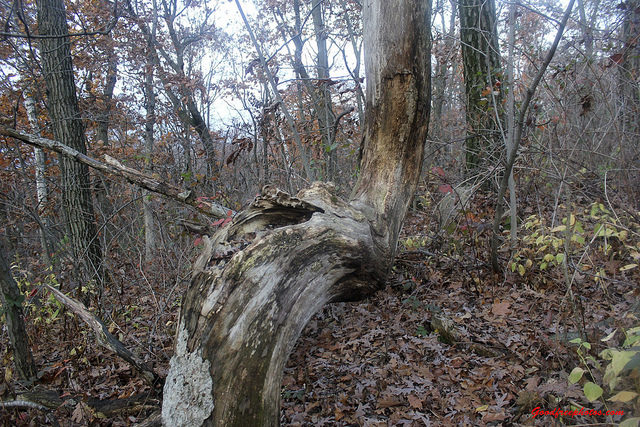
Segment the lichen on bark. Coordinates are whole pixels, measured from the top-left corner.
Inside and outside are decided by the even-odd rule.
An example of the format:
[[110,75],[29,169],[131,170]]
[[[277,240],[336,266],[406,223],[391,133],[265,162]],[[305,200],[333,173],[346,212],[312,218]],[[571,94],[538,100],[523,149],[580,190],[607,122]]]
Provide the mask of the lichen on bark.
[[169,372],[166,379],[163,396],[162,414],[163,426],[200,426],[212,413],[214,406],[212,391],[213,383],[210,371],[210,362],[202,358],[197,349],[191,353],[187,349],[188,334],[181,322],[178,333],[176,344],[176,352],[171,360]]

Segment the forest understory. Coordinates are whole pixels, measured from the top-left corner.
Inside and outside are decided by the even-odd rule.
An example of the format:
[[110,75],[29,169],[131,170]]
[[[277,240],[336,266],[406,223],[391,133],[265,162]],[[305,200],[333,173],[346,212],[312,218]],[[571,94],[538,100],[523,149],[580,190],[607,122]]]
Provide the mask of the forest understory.
[[[576,337],[592,344],[585,354],[597,357],[603,349],[621,341],[640,316],[638,267],[628,267],[638,262],[638,225],[632,216],[593,240],[587,249],[570,257],[570,269],[577,272],[569,291],[560,263],[541,270],[538,266],[552,250],[546,249],[520,261],[522,267],[509,267],[505,276],[492,273],[488,263],[488,234],[486,224],[492,216],[491,198],[477,193],[467,208],[442,230],[427,201],[410,212],[402,232],[399,253],[385,289],[363,302],[329,304],[308,323],[289,361],[282,384],[281,425],[364,425],[577,425],[619,422],[622,417],[532,415],[537,410],[604,409],[603,401],[588,402],[580,384],[569,384],[568,375],[581,364]],[[27,399],[48,402],[49,410],[1,407],[2,425],[90,425],[123,426],[142,422],[159,408],[161,396],[123,361],[100,347],[86,325],[62,307],[39,284],[53,278],[30,273],[39,270],[37,257],[14,263],[13,273],[29,297],[25,303],[32,347],[40,373],[36,385],[25,385],[14,376],[9,351],[4,348],[0,389],[1,400]],[[116,285],[107,288],[103,300],[110,311],[100,313],[110,331],[164,376],[173,350],[174,328],[184,283],[171,289],[154,287],[165,268],[152,268],[124,259],[113,259]],[[614,214],[598,202],[573,205],[575,235],[591,236],[595,226],[612,219]],[[535,232],[535,219],[524,225],[515,253],[525,258],[529,247],[526,238]],[[608,411],[623,408],[622,403],[606,402]],[[143,271],[146,282],[126,280]],[[603,380],[594,368],[594,380]],[[533,207],[525,207],[522,213],[533,212]],[[606,343],[600,340],[615,332]],[[416,200],[426,201],[428,192]],[[546,219],[552,212],[541,213]]]

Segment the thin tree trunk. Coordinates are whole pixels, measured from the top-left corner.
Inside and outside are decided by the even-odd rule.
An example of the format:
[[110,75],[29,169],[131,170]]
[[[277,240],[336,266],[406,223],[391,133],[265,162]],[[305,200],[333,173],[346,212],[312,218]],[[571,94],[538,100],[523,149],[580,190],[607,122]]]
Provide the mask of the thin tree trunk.
[[[48,203],[48,191],[46,183],[46,156],[42,149],[34,147],[36,166],[35,176],[38,205],[37,211],[42,225],[39,230],[43,263],[48,266],[51,265],[50,254],[50,247],[47,236],[48,230],[50,225],[48,216],[44,212]],[[24,104],[31,130],[35,135],[40,135],[40,131],[38,123],[35,100],[31,94],[24,94]]]
[[[118,58],[114,49],[112,48],[108,54],[107,63],[107,71],[104,90],[102,96],[103,109],[99,113],[97,118],[96,141],[101,141],[104,147],[110,147],[108,134],[109,130],[111,110],[113,95],[117,79],[117,72]],[[98,174],[94,179],[94,187],[98,209],[100,210],[104,222],[102,235],[103,247],[105,251],[113,236],[110,222],[113,212],[113,206],[108,198],[109,188],[109,181],[103,176]],[[106,38],[113,48],[114,42],[113,39],[110,35]]]
[[620,86],[621,96],[623,103],[623,112],[622,116],[623,128],[629,142],[629,147],[635,147],[635,155],[629,156],[637,160],[638,146],[640,146],[640,121],[638,118],[640,115],[640,0],[629,0],[625,4],[623,27],[623,50],[620,74]]
[[162,416],[164,425],[270,426],[279,425],[280,386],[283,368],[297,338],[310,317],[327,302],[360,298],[382,287],[394,259],[399,231],[419,179],[426,136],[430,101],[430,7],[427,1],[405,0],[390,2],[386,0],[365,0],[364,9],[367,86],[367,102],[361,175],[349,203],[332,194],[332,186],[319,183],[293,197],[271,187],[263,189],[262,197],[206,242],[203,253],[194,266],[194,278],[183,300],[176,341],[176,349],[165,384]]
[[[356,38],[356,36],[351,18],[349,16],[347,9],[347,4],[345,0],[341,0],[343,7],[345,10],[343,14],[347,28],[348,34],[356,60],[356,65],[353,70],[348,70],[354,80],[356,100],[358,111],[359,124],[362,126],[364,122],[364,107],[363,109],[364,95],[360,79],[361,55],[361,43],[359,48]],[[344,55],[345,66],[349,69],[346,58],[346,55]]]
[[[145,98],[145,110],[146,108],[144,143],[145,167],[145,173],[151,175],[153,171],[153,165],[152,156],[153,154],[155,117],[155,106],[156,98],[154,86],[154,66],[151,52],[152,46],[148,45],[147,60],[145,64],[145,70],[143,87]],[[143,213],[145,232],[145,262],[150,263],[153,258],[156,245],[156,236],[151,199],[151,193],[145,190],[143,192]]]
[[333,126],[335,119],[328,82],[330,76],[329,71],[328,54],[326,42],[327,35],[322,13],[323,0],[312,0],[312,16],[314,28],[317,52],[317,64],[316,69],[318,81],[319,103],[316,107],[316,114],[321,135],[323,142],[323,151],[325,155],[325,179],[329,181],[333,180],[335,175],[337,151],[333,143],[334,139],[332,133]]
[[[39,39],[43,72],[47,87],[49,113],[55,138],[81,153],[86,154],[84,128],[78,107],[64,4],[63,0],[37,0],[38,30],[40,35],[53,36]],[[103,274],[101,249],[97,236],[90,190],[90,178],[87,166],[62,156],[60,160],[62,180],[62,208],[74,258],[78,264],[80,272],[78,289],[98,285],[97,292],[101,290]],[[87,302],[88,295],[81,297]]]
[[[507,109],[507,129],[506,148],[507,158],[509,158],[514,148],[514,123],[515,105],[514,64],[515,26],[515,19],[516,3],[511,3],[509,13],[509,29],[507,71],[507,86],[508,90]],[[517,238],[517,202],[515,184],[513,173],[513,168],[509,173],[509,179],[508,184],[510,203],[510,228],[511,242],[512,246],[516,244]]]
[[14,360],[16,369],[20,378],[28,381],[36,379],[37,371],[31,352],[22,309],[22,302],[24,298],[11,274],[5,250],[4,242],[0,239],[0,295],[10,343],[14,353]]
[[503,201],[508,185],[508,178],[510,175],[517,157],[517,152],[521,139],[525,121],[525,117],[530,103],[541,80],[545,72],[555,53],[572,10],[575,0],[570,0],[559,27],[557,31],[555,39],[546,56],[545,59],[533,81],[527,90],[525,98],[521,105],[517,120],[515,123],[515,132],[512,150],[506,161],[505,172],[501,179],[497,197],[490,247],[490,254],[492,269],[496,272],[500,272],[500,265],[498,259],[498,247],[501,239],[500,234],[500,226],[504,212],[504,205]]

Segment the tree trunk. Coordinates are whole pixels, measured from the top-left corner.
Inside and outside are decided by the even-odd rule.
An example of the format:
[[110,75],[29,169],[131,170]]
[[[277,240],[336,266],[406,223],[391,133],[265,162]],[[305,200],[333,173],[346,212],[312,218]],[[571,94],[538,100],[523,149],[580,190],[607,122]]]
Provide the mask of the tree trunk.
[[[65,11],[63,0],[37,0],[38,30],[40,35],[57,37],[46,37],[39,39],[43,72],[46,82],[48,97],[48,108],[55,138],[81,153],[86,154],[84,128],[78,107]],[[90,178],[87,166],[61,156],[60,161],[62,180],[62,196],[63,212],[74,258],[79,263],[80,275],[78,279],[81,285],[78,289],[102,281],[102,267],[101,250],[94,221],[94,213],[90,190]]]
[[501,105],[501,93],[495,85],[496,81],[502,80],[496,24],[494,0],[458,0],[460,18],[462,51],[465,85],[467,133],[466,144],[466,163],[469,170],[476,168],[482,160],[489,158],[498,159],[497,153],[491,154],[499,148],[502,110]]
[[[48,215],[44,214],[48,203],[48,191],[46,183],[46,156],[42,149],[35,147],[34,151],[36,163],[35,178],[38,204],[37,211],[40,218],[41,225],[39,232],[43,262],[47,266],[51,265],[50,254],[51,251],[47,235],[50,225]],[[36,135],[40,135],[40,131],[37,118],[36,105],[33,95],[24,93],[24,104],[31,130]]]
[[312,0],[312,14],[317,51],[317,62],[316,67],[318,82],[317,80],[318,94],[317,98],[319,102],[316,106],[316,114],[318,121],[318,125],[323,143],[322,145],[325,156],[325,172],[324,176],[325,180],[331,181],[335,179],[336,164],[337,158],[337,151],[333,144],[333,139],[332,131],[335,120],[329,87],[329,69],[328,54],[326,42],[327,37],[322,8],[323,4],[323,0]]
[[620,87],[623,103],[623,127],[629,141],[628,147],[636,148],[630,154],[629,158],[637,160],[638,146],[640,143],[640,124],[638,118],[640,114],[640,0],[628,0],[624,5],[623,38],[623,51],[620,74]]
[[[151,175],[153,170],[153,165],[152,158],[154,141],[155,111],[156,93],[153,85],[154,79],[154,67],[153,58],[151,52],[153,48],[148,40],[148,48],[143,87],[145,99],[145,107],[146,111],[144,141],[145,167],[145,173]],[[153,210],[151,204],[151,194],[147,191],[143,191],[143,212],[145,235],[145,262],[149,263],[152,260],[156,246],[156,238],[155,227],[153,219]],[[207,159],[210,161],[216,161],[212,159]]]
[[[110,147],[108,135],[110,123],[111,110],[114,91],[118,76],[117,74],[118,58],[115,51],[115,43],[111,35],[108,35],[107,40],[113,50],[108,53],[107,60],[107,69],[104,89],[101,97],[102,105],[102,109],[98,114],[96,120],[97,124],[96,129],[95,141],[102,141],[103,147]],[[112,239],[114,234],[112,228],[111,220],[114,209],[108,197],[110,189],[109,181],[103,176],[99,174],[94,177],[94,190],[96,198],[97,206],[104,222],[101,235],[103,244],[102,247],[106,250]]]
[[349,203],[333,195],[331,185],[318,183],[292,197],[271,187],[265,187],[262,196],[210,239],[205,239],[205,249],[195,265],[193,280],[183,300],[176,341],[176,349],[165,384],[162,416],[164,425],[215,425],[219,426],[278,425],[282,370],[289,354],[308,319],[327,302],[361,298],[380,288],[393,262],[399,231],[419,178],[426,135],[430,100],[430,6],[427,1],[405,0],[390,2],[386,0],[365,0],[364,5],[365,56],[367,79],[367,102],[361,175]]
[[6,320],[7,327],[9,338],[14,354],[14,360],[17,372],[22,379],[27,380],[31,380],[36,378],[37,371],[33,359],[26,330],[22,308],[22,302],[24,298],[11,274],[5,251],[4,243],[0,240],[0,295],[2,303],[2,310]]

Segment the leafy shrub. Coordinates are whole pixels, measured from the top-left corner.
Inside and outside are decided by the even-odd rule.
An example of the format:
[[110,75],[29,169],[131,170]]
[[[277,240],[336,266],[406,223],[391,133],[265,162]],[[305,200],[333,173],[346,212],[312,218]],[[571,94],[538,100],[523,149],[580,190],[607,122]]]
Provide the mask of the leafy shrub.
[[[610,410],[609,405],[615,405],[617,409],[622,409],[627,414],[640,414],[640,326],[625,330],[625,339],[621,346],[608,348],[599,353],[598,358],[590,356],[591,344],[578,337],[570,342],[578,345],[577,353],[581,361],[581,366],[574,368],[569,376],[569,382],[573,384],[581,382],[583,386],[583,392],[586,398],[590,403],[600,399],[607,410]],[[637,426],[640,420],[637,416],[625,420],[620,425],[624,427]],[[616,332],[616,330],[601,340],[606,343],[613,338]]]
[[622,272],[637,268],[640,260],[640,242],[631,240],[629,230],[622,226],[620,220],[600,203],[593,203],[590,207],[580,212],[572,213],[562,219],[562,224],[554,227],[547,226],[539,215],[530,215],[523,225],[523,232],[519,246],[509,265],[511,271],[523,276],[527,275],[540,277],[543,283],[546,283],[545,272],[563,265],[569,256],[573,260],[583,272],[591,270],[595,281],[599,283],[605,276],[604,269],[595,265],[589,254],[599,253],[610,260],[618,260],[626,263],[618,269]]

